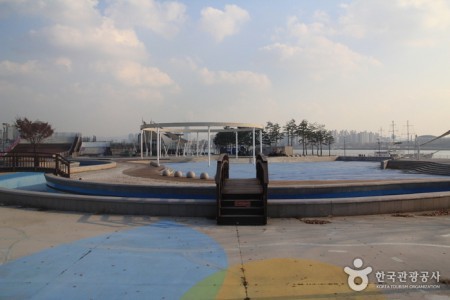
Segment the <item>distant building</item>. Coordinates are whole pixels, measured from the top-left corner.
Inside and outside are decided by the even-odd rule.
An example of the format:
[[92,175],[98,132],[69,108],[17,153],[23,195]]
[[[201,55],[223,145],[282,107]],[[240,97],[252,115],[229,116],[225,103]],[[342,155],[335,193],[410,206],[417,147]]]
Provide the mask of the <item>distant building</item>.
[[112,154],[111,147],[111,143],[109,142],[82,142],[81,147],[79,152],[79,156],[111,156]]

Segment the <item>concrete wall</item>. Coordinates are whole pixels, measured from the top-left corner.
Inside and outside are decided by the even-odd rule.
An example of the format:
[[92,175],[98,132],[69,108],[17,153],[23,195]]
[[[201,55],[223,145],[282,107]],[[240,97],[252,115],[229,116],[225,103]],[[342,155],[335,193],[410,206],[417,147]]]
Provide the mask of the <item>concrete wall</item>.
[[108,196],[154,198],[192,199],[204,199],[215,200],[216,196],[215,186],[193,185],[137,185],[125,184],[103,183],[76,180],[63,178],[50,174],[45,174],[47,185],[57,190],[78,194]]
[[450,208],[450,192],[445,192],[441,193],[417,194],[404,195],[354,198],[340,198],[326,200],[324,199],[284,200],[269,201],[268,209],[268,215],[273,218],[284,217],[316,217],[339,216],[368,215],[413,212],[426,211],[430,211]]
[[156,216],[204,217],[215,217],[216,212],[215,205],[215,201],[207,200],[177,199],[156,199],[136,198],[116,197],[94,196],[77,195],[36,192],[32,192],[17,190],[0,188],[0,203],[3,205],[12,205],[26,207],[31,207],[46,210],[73,211],[103,214],[145,215]]
[[[180,199],[158,199],[94,196],[33,192],[10,189],[0,188],[0,204],[30,207],[47,210],[72,211],[105,214],[194,217],[216,218],[216,200]],[[441,192],[439,193],[413,194],[407,195],[352,198],[320,199],[284,200],[268,200],[268,216],[272,218],[301,217],[346,216],[376,214],[385,214],[401,212],[409,212],[450,209],[450,192]]]

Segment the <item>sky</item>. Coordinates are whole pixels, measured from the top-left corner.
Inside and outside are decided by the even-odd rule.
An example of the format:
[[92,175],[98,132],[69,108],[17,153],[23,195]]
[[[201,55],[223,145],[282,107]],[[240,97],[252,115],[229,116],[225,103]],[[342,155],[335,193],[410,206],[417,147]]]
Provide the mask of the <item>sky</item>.
[[426,134],[440,135],[450,129],[450,0],[378,0],[346,1],[324,0],[307,1],[287,0],[210,1],[102,0],[0,0],[0,122],[13,122],[18,116],[48,122],[59,132],[80,132],[85,136],[121,136],[139,132],[141,122],[239,122],[265,124],[269,121],[283,125],[293,118],[298,124],[303,119],[325,125],[327,129],[383,132],[387,137],[393,120],[399,131],[404,131],[408,121],[411,126],[409,131],[419,135]]

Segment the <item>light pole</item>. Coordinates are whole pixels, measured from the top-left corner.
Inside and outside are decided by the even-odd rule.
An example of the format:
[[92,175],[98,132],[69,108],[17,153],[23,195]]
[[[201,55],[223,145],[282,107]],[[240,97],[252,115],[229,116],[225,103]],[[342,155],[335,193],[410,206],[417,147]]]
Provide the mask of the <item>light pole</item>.
[[379,138],[377,139],[378,143],[378,156],[381,156],[381,142]]
[[8,128],[9,124],[7,123],[2,123],[3,127],[3,133],[2,137],[3,145],[2,152],[5,152],[6,145],[6,141],[8,134]]
[[346,155],[346,138],[344,135],[344,158]]

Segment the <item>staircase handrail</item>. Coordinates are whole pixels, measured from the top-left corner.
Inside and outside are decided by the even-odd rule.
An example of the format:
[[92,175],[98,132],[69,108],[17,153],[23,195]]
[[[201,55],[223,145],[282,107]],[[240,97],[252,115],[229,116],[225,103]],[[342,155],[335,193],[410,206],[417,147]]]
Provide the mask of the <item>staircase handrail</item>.
[[258,154],[258,155],[256,159],[256,176],[257,178],[263,186],[267,186],[269,182],[268,169],[268,161],[266,157],[262,154]]
[[217,166],[215,178],[216,186],[217,215],[220,215],[219,214],[221,207],[222,193],[225,181],[225,180],[229,178],[229,156],[226,154],[221,154],[218,159],[217,162]]
[[268,161],[266,157],[262,154],[258,154],[257,158],[256,159],[256,176],[260,183],[262,187],[263,191],[261,196],[262,198],[264,210],[264,215],[267,219],[267,211],[268,189],[269,180],[268,167]]
[[12,151],[20,142],[21,139],[19,135],[14,141],[12,144],[10,144],[8,148],[2,153],[0,153],[0,156],[4,156],[8,153]]

